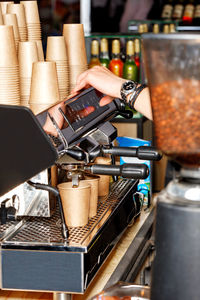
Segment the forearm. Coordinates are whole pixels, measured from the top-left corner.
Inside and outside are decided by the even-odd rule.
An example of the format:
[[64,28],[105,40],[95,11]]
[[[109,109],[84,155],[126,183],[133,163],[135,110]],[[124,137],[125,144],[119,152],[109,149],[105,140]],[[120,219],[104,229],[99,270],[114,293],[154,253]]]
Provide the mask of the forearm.
[[149,90],[150,89],[146,88],[142,90],[142,91],[139,95],[136,101],[135,100],[134,109],[137,111],[141,113],[146,117],[151,120],[153,119],[151,105]]

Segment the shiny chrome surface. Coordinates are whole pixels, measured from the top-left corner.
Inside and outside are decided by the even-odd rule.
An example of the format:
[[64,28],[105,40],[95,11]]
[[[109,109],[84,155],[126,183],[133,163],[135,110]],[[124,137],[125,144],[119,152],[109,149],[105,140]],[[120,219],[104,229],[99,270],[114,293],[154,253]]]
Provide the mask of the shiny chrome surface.
[[108,197],[103,198],[99,198],[98,206],[98,210],[96,216],[90,219],[87,225],[82,227],[69,227],[69,236],[67,245],[62,236],[61,227],[60,214],[58,209],[51,218],[38,218],[32,217],[27,219],[23,225],[14,232],[9,237],[5,237],[3,241],[4,245],[27,245],[32,246],[40,245],[53,246],[51,245],[59,246],[63,246],[63,244],[69,247],[76,247],[85,248],[89,244],[92,239],[108,218],[112,213],[119,203],[122,197],[130,188],[133,183],[133,180],[119,180],[111,185],[110,193],[109,193]]

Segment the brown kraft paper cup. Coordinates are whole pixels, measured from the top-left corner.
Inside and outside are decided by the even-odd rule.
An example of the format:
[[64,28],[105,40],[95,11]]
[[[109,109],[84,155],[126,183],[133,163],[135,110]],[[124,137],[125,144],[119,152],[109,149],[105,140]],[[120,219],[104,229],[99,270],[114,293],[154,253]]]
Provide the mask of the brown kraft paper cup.
[[89,184],[84,182],[79,182],[79,186],[77,187],[72,187],[72,182],[64,182],[66,183],[62,183],[57,186],[59,190],[65,219],[67,226],[72,227],[84,226],[88,223],[89,213],[90,198],[91,188]]
[[[99,191],[98,195],[101,197],[106,196],[109,194],[110,176],[108,175],[99,175],[100,178],[99,183]],[[103,157],[98,157],[96,158],[94,163],[97,164],[103,164],[110,165],[111,163],[111,158]]]
[[90,203],[89,214],[89,218],[90,218],[94,217],[97,213],[98,197],[99,187],[99,183],[100,177],[90,177],[88,176],[83,182],[89,183],[91,187]]
[[69,65],[86,65],[87,63],[87,59],[84,34],[83,24],[64,24],[63,27],[63,35],[65,38],[69,63]]

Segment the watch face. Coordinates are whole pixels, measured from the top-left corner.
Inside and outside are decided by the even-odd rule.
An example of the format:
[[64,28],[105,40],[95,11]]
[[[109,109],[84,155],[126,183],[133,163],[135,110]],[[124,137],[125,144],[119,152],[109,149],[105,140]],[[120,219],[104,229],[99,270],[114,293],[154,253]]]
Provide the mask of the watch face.
[[128,91],[134,89],[135,87],[135,83],[131,81],[127,81],[129,82],[125,82],[123,87],[125,91],[126,90]]

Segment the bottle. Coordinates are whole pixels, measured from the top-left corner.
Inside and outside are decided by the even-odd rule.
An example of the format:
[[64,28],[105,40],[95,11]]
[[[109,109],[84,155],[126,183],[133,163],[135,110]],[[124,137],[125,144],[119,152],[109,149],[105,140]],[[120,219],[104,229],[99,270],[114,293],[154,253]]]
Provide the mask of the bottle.
[[169,0],[165,2],[162,9],[161,15],[161,19],[164,20],[171,20],[172,16],[173,8],[173,0]]
[[143,25],[143,33],[148,33],[148,25],[149,24],[145,23]]
[[139,39],[135,39],[134,43],[135,47],[135,58],[134,56],[135,63],[138,68],[139,71],[140,65],[140,43]]
[[169,33],[175,33],[176,31],[175,26],[176,25],[172,23],[170,24],[169,25]]
[[169,25],[165,24],[163,27],[163,33],[168,34],[169,32]]
[[157,23],[153,25],[153,33],[158,34],[159,32],[159,23],[158,25]]
[[186,5],[185,6],[182,19],[182,25],[189,26],[187,25],[192,25],[194,13],[195,6],[194,5],[194,0],[190,0],[188,4]]
[[120,58],[120,41],[118,39],[114,39],[112,42],[112,60],[110,62],[109,67],[110,71],[114,73],[116,75],[120,77],[124,76],[123,75],[123,63],[121,59]]
[[196,26],[200,26],[200,0],[198,1],[197,2],[194,10],[193,25]]
[[172,19],[175,20],[180,21],[182,18],[183,13],[184,9],[184,0],[178,0],[174,7],[172,15]]
[[126,60],[123,67],[123,78],[130,80],[138,81],[138,68],[136,65],[134,58],[134,43],[132,40],[128,40],[126,46]]
[[107,67],[108,69],[109,65],[110,59],[109,60],[108,45],[108,40],[106,38],[102,38],[100,44],[100,61],[101,65]]
[[144,34],[144,29],[143,24],[139,24],[138,29],[138,33],[142,34],[143,32]]
[[89,64],[89,66],[87,67],[91,68],[97,65],[102,65],[100,64],[99,55],[99,44],[98,40],[94,39],[93,41],[92,39],[91,46],[91,58]]

